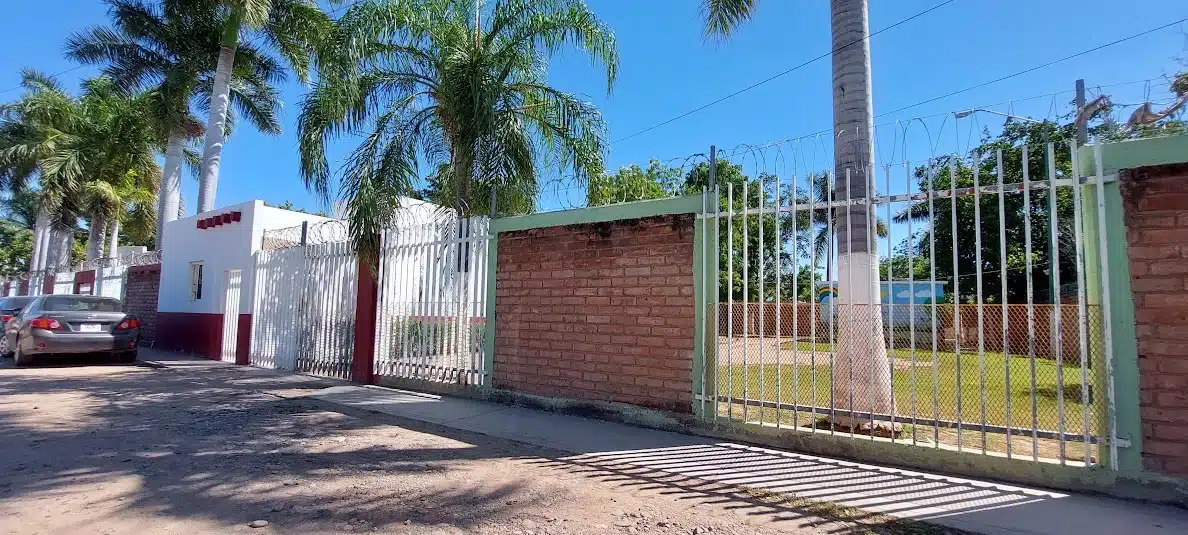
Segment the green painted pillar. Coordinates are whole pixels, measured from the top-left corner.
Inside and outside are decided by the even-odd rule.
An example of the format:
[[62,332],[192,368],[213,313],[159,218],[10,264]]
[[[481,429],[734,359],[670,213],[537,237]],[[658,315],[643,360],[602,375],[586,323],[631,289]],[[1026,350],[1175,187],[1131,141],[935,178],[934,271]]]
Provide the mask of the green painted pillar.
[[[1093,392],[1098,436],[1109,438],[1109,421],[1107,381],[1105,361],[1105,322],[1109,322],[1111,343],[1116,436],[1129,441],[1129,447],[1118,446],[1117,468],[1121,471],[1142,471],[1142,434],[1139,407],[1138,358],[1133,295],[1130,286],[1130,274],[1123,206],[1118,182],[1114,180],[1098,187],[1093,145],[1079,150],[1080,175],[1089,177],[1089,184],[1082,187],[1082,206],[1087,304],[1100,315],[1104,315],[1103,298],[1103,274],[1108,276],[1110,318],[1102,316],[1100,329],[1090,324],[1091,360],[1098,387]],[[1098,456],[1102,465],[1110,466],[1109,444],[1099,443]],[[1102,265],[1101,237],[1104,233],[1107,264]],[[1104,218],[1104,229],[1099,219],[1099,198]],[[1102,167],[1107,170],[1112,169],[1107,160]]]

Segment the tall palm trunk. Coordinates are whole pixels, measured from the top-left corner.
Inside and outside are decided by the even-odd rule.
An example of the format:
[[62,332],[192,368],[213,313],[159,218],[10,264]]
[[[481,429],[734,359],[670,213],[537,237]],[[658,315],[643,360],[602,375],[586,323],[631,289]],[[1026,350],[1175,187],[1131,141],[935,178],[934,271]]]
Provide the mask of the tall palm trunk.
[[34,226],[34,239],[32,255],[28,267],[28,271],[37,271],[44,269],[48,250],[49,213],[43,206],[39,211]]
[[214,209],[222,152],[225,141],[225,124],[229,106],[231,77],[242,17],[237,10],[230,18],[223,38],[217,63],[210,109],[204,143],[197,212],[201,213]]
[[101,257],[106,234],[106,221],[102,214],[94,214],[91,218],[89,229],[86,257],[87,261],[95,260]]
[[118,217],[114,217],[111,222],[106,253],[106,258],[116,258],[119,240],[120,222]]
[[[838,239],[838,303],[840,309],[837,352],[835,356],[833,394],[836,408],[853,412],[855,416],[840,416],[834,421],[835,425],[852,428],[879,424],[859,413],[894,414],[895,408],[890,364],[884,344],[874,231],[873,211],[863,204],[840,210],[835,229]],[[867,0],[831,0],[831,16],[835,144],[836,199],[866,199],[871,182],[870,167],[874,161],[870,130],[873,116],[868,10]]]
[[158,219],[156,233],[156,246],[158,250],[162,249],[164,244],[164,229],[165,223],[178,219],[179,215],[180,191],[180,177],[184,136],[179,132],[174,132],[169,136],[159,191],[158,202]]

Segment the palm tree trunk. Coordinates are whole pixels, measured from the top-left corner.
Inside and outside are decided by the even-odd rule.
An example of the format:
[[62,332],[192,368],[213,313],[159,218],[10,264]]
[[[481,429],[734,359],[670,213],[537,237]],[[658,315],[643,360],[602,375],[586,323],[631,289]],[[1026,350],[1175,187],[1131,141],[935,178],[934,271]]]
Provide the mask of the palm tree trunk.
[[104,217],[100,214],[96,214],[91,217],[87,247],[86,260],[89,261],[97,259],[101,257],[106,233],[106,222]]
[[49,216],[48,212],[44,207],[39,210],[34,226],[34,239],[32,255],[28,267],[28,271],[37,271],[44,269],[46,257],[48,250],[48,238]]
[[214,209],[216,193],[221,161],[221,155],[225,141],[225,123],[229,107],[230,91],[230,83],[241,22],[241,15],[237,9],[231,17],[224,35],[217,62],[210,109],[204,143],[197,212],[202,213]]
[[158,198],[158,219],[156,233],[156,247],[159,251],[164,245],[164,229],[165,223],[178,219],[180,198],[180,176],[184,138],[180,132],[175,132],[169,136]]
[[[858,413],[894,414],[895,408],[890,364],[884,344],[877,266],[877,250],[874,246],[872,212],[863,205],[849,207],[837,214],[838,260],[838,302],[840,309],[837,352],[835,356],[833,394],[836,408],[852,412],[854,416],[839,416],[833,421],[836,426],[849,428],[884,426]],[[831,0],[831,18],[834,103],[836,198],[863,199],[868,197],[870,167],[874,161],[870,130],[873,120],[872,91],[867,0]]]
[[120,222],[118,217],[114,217],[110,224],[110,234],[108,240],[106,255],[106,258],[116,258],[119,240]]

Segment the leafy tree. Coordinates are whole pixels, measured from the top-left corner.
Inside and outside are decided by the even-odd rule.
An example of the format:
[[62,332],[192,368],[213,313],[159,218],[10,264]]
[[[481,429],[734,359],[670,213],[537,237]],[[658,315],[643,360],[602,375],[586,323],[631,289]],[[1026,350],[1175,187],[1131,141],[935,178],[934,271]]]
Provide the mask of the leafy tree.
[[[232,103],[234,67],[241,39],[246,36],[252,42],[260,41],[270,49],[278,52],[302,82],[307,82],[312,59],[316,48],[332,29],[332,22],[329,16],[321,10],[314,0],[222,0],[215,5],[211,14],[224,24],[209,101],[210,102],[202,160],[197,211],[201,213],[215,208],[215,198],[229,108]],[[269,134],[279,133],[281,127],[273,120],[260,122],[262,132]],[[226,12],[226,16],[216,16],[216,12]],[[275,59],[268,56],[267,60],[275,63]]]
[[29,260],[32,254],[33,240],[33,230],[7,220],[0,221],[0,277],[10,279],[29,270]]
[[596,206],[634,201],[665,198],[679,194],[682,188],[680,173],[678,169],[666,168],[653,159],[645,170],[636,165],[623,167],[613,174],[604,173],[590,179],[587,185],[587,205]]
[[413,196],[422,165],[432,171],[438,191],[454,193],[453,207],[462,215],[489,214],[492,189],[501,213],[524,209],[522,199],[535,199],[542,167],[567,168],[579,181],[602,175],[606,128],[595,106],[548,84],[546,68],[550,59],[572,46],[604,67],[608,92],[618,73],[618,53],[612,31],[579,0],[500,0],[487,4],[466,0],[372,0],[353,5],[340,18],[319,69],[318,80],[304,102],[298,123],[302,176],[309,188],[327,199],[331,194],[330,170],[324,153],[327,141],[364,131],[363,139],[344,164],[338,191],[345,201],[350,233],[364,259],[376,259],[378,233],[392,223],[402,196]]
[[[161,233],[164,223],[177,219],[180,209],[180,177],[183,164],[197,159],[186,154],[186,143],[203,134],[203,127],[190,110],[210,108],[217,61],[230,12],[216,9],[218,0],[165,0],[159,5],[136,0],[107,0],[112,27],[96,26],[75,33],[66,41],[67,56],[87,65],[104,64],[103,73],[125,92],[140,90],[152,96],[152,115],[164,144],[165,159],[158,197],[157,247],[161,246]],[[280,105],[274,85],[285,80],[285,72],[275,60],[249,43],[239,43],[230,84],[230,105],[259,130],[266,133],[280,131],[277,116]],[[228,134],[234,122],[228,120],[223,134]]]

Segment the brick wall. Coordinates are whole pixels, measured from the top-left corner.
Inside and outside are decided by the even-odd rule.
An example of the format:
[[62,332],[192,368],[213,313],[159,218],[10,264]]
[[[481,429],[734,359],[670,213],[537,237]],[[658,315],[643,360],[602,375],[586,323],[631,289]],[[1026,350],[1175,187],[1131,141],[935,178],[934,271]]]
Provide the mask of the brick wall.
[[1143,434],[1143,462],[1147,469],[1169,475],[1188,476],[1188,348],[1188,285],[1188,163],[1123,170],[1120,174],[1131,274],[1131,287],[1135,302],[1135,314],[1140,376],[1140,406]]
[[591,400],[616,401],[681,412],[690,412],[692,399],[692,364],[694,336],[693,217],[687,214],[622,221],[555,227],[499,234],[496,299],[494,386],[540,395]]
[[141,345],[151,345],[156,339],[156,322],[160,273],[160,264],[153,265],[135,266],[129,268],[124,289],[125,295],[124,300],[128,312],[140,319],[142,323],[140,333]]

